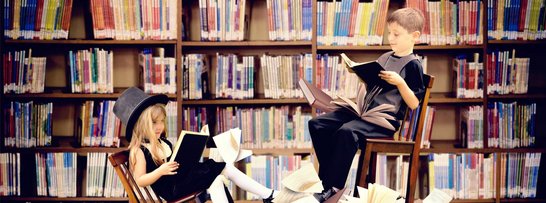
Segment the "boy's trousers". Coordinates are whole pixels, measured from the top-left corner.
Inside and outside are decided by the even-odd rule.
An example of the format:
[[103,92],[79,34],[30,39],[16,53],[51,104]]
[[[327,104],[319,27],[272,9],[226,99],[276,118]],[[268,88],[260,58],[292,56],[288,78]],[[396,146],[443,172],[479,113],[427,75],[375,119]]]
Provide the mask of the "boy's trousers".
[[341,108],[332,112],[321,115],[314,118],[309,121],[309,129],[313,144],[319,163],[319,176],[323,182],[325,189],[335,187],[340,189],[344,187],[354,156],[359,146],[364,150],[366,138],[385,138],[392,137],[395,132],[370,123],[363,120],[355,114],[345,109]]

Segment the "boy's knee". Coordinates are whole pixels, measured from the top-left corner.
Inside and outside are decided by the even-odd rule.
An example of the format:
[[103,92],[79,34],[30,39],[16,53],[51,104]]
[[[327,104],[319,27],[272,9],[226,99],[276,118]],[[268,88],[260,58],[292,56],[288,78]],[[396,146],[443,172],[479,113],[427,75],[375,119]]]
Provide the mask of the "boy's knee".
[[356,142],[357,140],[358,142],[358,132],[356,132],[354,128],[349,125],[348,125],[344,124],[346,125],[341,126],[338,130],[336,134],[340,136],[341,138],[346,139],[352,140]]
[[317,129],[320,124],[320,122],[316,117],[314,118],[313,118],[308,121],[308,125],[310,130],[313,129],[313,130]]

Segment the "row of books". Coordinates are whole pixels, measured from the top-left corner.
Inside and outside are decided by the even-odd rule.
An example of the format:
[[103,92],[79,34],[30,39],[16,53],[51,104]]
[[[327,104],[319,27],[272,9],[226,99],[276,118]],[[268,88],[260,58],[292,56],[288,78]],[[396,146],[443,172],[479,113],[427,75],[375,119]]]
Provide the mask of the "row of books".
[[522,0],[504,1],[488,0],[487,5],[487,14],[488,12],[487,21],[488,39],[505,40],[537,40],[546,39],[546,33],[545,26],[546,20],[544,10],[546,6],[545,2],[541,0]]
[[[178,106],[178,102],[174,101],[169,101],[165,107],[166,113],[166,119],[165,117],[166,124],[165,128],[166,138],[172,143],[176,143],[177,139],[178,139],[179,133],[177,128],[178,124],[177,118],[178,112],[177,110]],[[195,130],[193,132],[197,132],[201,129],[199,128]],[[183,124],[182,122],[182,129],[186,129]]]
[[312,54],[308,53],[299,55],[287,55],[283,56],[263,55],[260,58],[260,69],[264,90],[265,98],[271,98],[275,99],[284,98],[302,98],[303,95],[298,86],[297,81],[301,78],[311,82],[313,73],[312,66],[313,61]]
[[63,197],[75,197],[77,194],[77,153],[35,153],[36,177],[37,195],[40,196]]
[[142,75],[144,86],[144,91],[147,93],[159,93],[176,94],[176,62],[175,58],[171,57],[165,57],[164,48],[157,48],[155,49],[158,56],[153,55],[154,51],[150,48],[145,48],[139,55],[139,66],[142,67]]
[[2,64],[3,62],[3,73],[4,93],[14,93],[18,94],[27,93],[41,93],[44,91],[44,87],[46,70],[46,57],[40,57],[32,56],[32,49],[27,50],[3,52]]
[[162,40],[177,39],[177,11],[178,5],[176,0],[147,0],[125,1],[97,0],[90,0],[90,7],[92,19],[93,33],[95,39],[139,40],[141,39]]
[[[208,62],[209,62],[207,55],[203,54],[189,54],[182,57],[183,64],[182,69],[182,99],[200,99],[207,98],[209,91],[208,86],[208,82],[209,66]],[[219,67],[224,64],[217,63]],[[216,85],[222,85],[221,83]],[[219,61],[221,59],[216,59]]]
[[267,10],[269,34],[269,40],[287,41],[294,40],[304,40],[309,41],[312,37],[312,0],[267,0],[266,4],[267,6]]
[[467,1],[458,1],[452,2],[448,0],[435,1],[423,0],[406,0],[406,6],[409,7],[418,9],[423,12],[425,19],[424,28],[419,40],[419,43],[423,43],[431,45],[449,45],[466,44],[475,45],[483,43],[483,29],[482,31],[483,22],[484,8],[483,1],[479,0]]
[[21,163],[20,153],[0,153],[0,171],[3,171],[0,174],[0,196],[17,196],[21,195],[21,166],[20,161]]
[[462,147],[467,148],[484,148],[483,122],[483,106],[479,105],[475,105],[473,106],[468,106],[461,108],[460,119],[460,140]]
[[88,49],[74,51],[70,50],[68,54],[68,63],[70,70],[70,77],[69,75],[72,93],[113,93],[113,73],[114,65],[113,58],[114,60],[113,51],[100,48],[92,48]]
[[247,4],[247,0],[221,0],[217,1],[213,0],[199,0],[200,33],[200,37],[201,41],[241,41],[247,38],[245,32],[248,28],[248,24],[250,8],[250,4]]
[[500,174],[501,178],[500,183],[501,187],[500,194],[501,198],[535,198],[537,195],[537,191],[538,177],[540,165],[541,153],[503,153],[499,154],[501,167]]
[[[420,112],[422,108],[420,105],[417,109],[413,110],[408,110],[408,118],[403,124],[400,128],[400,132],[395,135],[394,139],[402,141],[410,141],[415,140],[416,135],[417,127],[419,116],[418,112]],[[436,107],[428,106],[422,111],[426,111],[425,114],[423,129],[421,135],[421,148],[427,149],[430,148],[430,142],[436,109]],[[413,126],[410,126],[410,123],[413,123]],[[411,132],[409,131],[411,127]]]
[[[254,156],[255,155],[248,157],[245,161],[244,166],[246,170],[246,175],[250,177],[266,187],[269,188],[280,191],[282,187],[281,181],[286,177],[299,168],[304,164],[311,161],[307,157],[303,157],[300,155],[295,155],[285,156],[287,155],[275,156],[264,155]],[[246,200],[258,200],[262,199],[262,197],[246,192]]]
[[322,1],[317,2],[317,45],[352,45],[356,46],[371,45],[382,45],[383,39],[383,34],[386,25],[387,9],[389,4],[389,0],[374,0],[371,2],[360,2],[357,0],[343,0],[334,2]]
[[40,146],[47,146],[51,145],[52,133],[52,121],[53,103],[36,103],[32,101],[28,102],[18,102],[12,101],[4,103],[3,108],[4,116],[3,114],[4,136],[4,147],[11,147],[26,148]]
[[488,147],[503,148],[534,147],[535,143],[535,132],[537,103],[523,103],[513,102],[509,103],[499,102],[493,102],[488,104],[487,110],[488,124]]
[[4,24],[4,38],[9,39],[67,39],[69,30],[71,17],[73,0],[3,0],[4,16],[3,15]]
[[182,115],[183,120],[182,125],[182,129],[188,131],[199,132],[203,126],[204,126],[208,124],[207,115],[208,117],[207,111],[207,107],[184,107],[182,111]]
[[228,107],[216,107],[216,114],[217,121],[216,126],[216,132],[224,132],[232,128],[239,127],[242,131],[242,147],[247,148],[311,148],[312,145],[308,129],[308,121],[312,118],[311,113],[303,113],[300,106],[291,108],[287,106],[276,107],[272,106],[268,108],[250,108]]
[[375,183],[383,185],[396,191],[401,194],[402,197],[406,197],[407,184],[409,169],[409,164],[408,157],[403,155],[393,156],[388,156],[385,154],[377,154],[376,163],[376,172]]
[[474,53],[473,59],[469,58],[465,55],[460,55],[455,58],[453,65],[454,75],[457,75],[453,85],[457,98],[483,98],[483,94],[484,82],[483,83],[484,72],[483,63],[479,63],[479,53]]
[[110,155],[106,153],[87,153],[86,187],[85,196],[92,197],[125,197],[126,193],[121,181],[117,175],[112,165],[108,162],[107,157]]
[[[335,55],[334,56],[326,54],[318,54],[316,60],[316,87],[320,89],[334,99],[340,96],[347,98],[352,99],[356,98],[359,88],[361,84],[359,79],[357,75],[349,72],[348,69],[341,60],[339,56]],[[309,79],[308,82],[312,82]]]
[[487,71],[488,75],[487,80],[488,94],[525,94],[528,90],[528,83],[530,64],[530,58],[516,58],[515,49],[512,49],[512,52],[508,51],[494,51],[487,54]]
[[[496,158],[497,154],[491,154],[487,155],[474,153],[464,153],[462,154],[429,154],[428,161],[429,187],[441,190],[456,199],[488,199],[495,198],[495,186],[497,185],[496,176],[498,172]],[[506,168],[506,165],[501,166]]]
[[121,127],[121,121],[113,114],[113,108],[115,104],[115,101],[94,101],[90,100],[82,103],[79,109],[79,115],[76,133],[82,147],[86,147],[90,146],[95,147],[119,147],[120,143]]
[[215,75],[215,98],[222,98],[243,99],[254,98],[255,82],[255,71],[256,69],[254,56],[242,56],[242,61],[238,56],[234,54],[222,55],[218,53],[216,55],[216,66],[214,69]]

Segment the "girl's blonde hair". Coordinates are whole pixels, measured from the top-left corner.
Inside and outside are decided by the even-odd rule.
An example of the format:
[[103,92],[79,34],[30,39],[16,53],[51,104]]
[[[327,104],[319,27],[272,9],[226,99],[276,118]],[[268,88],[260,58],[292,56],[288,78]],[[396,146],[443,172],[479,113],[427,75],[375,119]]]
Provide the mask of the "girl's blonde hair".
[[[164,104],[156,104],[149,107],[142,112],[134,126],[132,138],[129,145],[130,153],[129,159],[131,171],[136,163],[136,151],[140,148],[141,144],[148,140],[150,146],[150,152],[155,164],[159,166],[165,162],[163,154],[163,147],[157,139],[155,139],[155,133],[153,127],[153,123],[163,118],[165,122],[164,124],[167,125],[166,120],[166,112]],[[165,136],[164,132],[161,137]]]

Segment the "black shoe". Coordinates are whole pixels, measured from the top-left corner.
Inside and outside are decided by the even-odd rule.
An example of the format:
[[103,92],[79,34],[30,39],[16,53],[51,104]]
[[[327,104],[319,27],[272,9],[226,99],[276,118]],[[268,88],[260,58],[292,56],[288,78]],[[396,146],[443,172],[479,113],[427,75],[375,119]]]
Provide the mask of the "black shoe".
[[322,193],[316,193],[312,195],[318,200],[317,201],[321,203],[324,202],[331,197],[336,193],[336,190],[333,188],[329,188],[331,189],[326,189],[321,192]]
[[272,202],[274,198],[273,196],[274,192],[273,190],[272,192],[268,198],[262,199],[263,201],[263,203],[272,203]]

